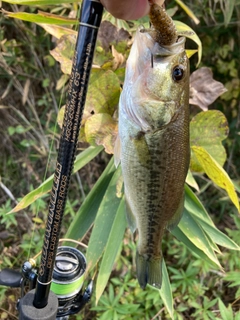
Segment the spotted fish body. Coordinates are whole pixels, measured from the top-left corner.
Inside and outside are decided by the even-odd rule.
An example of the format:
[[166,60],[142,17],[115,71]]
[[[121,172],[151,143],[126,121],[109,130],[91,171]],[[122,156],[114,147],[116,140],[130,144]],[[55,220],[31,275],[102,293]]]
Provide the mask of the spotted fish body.
[[189,68],[188,61],[185,51],[185,38],[181,38],[176,42],[167,46],[159,45],[149,31],[141,28],[137,33],[128,59],[123,90],[120,98],[119,115],[119,155],[121,163],[124,183],[128,222],[132,231],[138,230],[138,240],[136,264],[138,281],[143,289],[147,283],[160,289],[162,281],[162,259],[161,246],[165,228],[171,229],[178,224],[182,214],[184,199],[184,184],[189,164],[189,108],[188,104],[189,98]]

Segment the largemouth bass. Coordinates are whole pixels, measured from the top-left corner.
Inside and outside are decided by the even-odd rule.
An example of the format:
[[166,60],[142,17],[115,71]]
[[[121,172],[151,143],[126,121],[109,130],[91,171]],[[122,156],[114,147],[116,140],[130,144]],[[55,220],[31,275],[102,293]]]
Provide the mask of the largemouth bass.
[[[121,163],[123,176],[127,211],[127,217],[130,227],[133,232],[138,228],[138,239],[136,265],[138,281],[143,289],[147,283],[160,289],[162,281],[162,256],[161,247],[163,235],[166,228],[170,229],[176,226],[181,219],[184,203],[184,184],[189,164],[189,68],[188,59],[185,52],[185,37],[173,39],[176,35],[174,30],[169,33],[167,41],[162,44],[158,34],[160,26],[147,30],[140,28],[136,34],[127,63],[124,86],[120,97],[119,116],[119,155]],[[153,11],[155,19],[158,12]],[[162,14],[163,9],[156,8]]]

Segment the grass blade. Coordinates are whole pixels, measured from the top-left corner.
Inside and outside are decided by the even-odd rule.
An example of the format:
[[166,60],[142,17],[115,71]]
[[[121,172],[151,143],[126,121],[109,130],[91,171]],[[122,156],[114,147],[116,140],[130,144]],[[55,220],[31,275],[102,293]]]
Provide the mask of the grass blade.
[[[51,175],[50,177],[43,182],[40,186],[29,193],[21,199],[21,200],[8,214],[17,212],[27,207],[39,198],[41,197],[51,190],[54,175]],[[83,167],[100,153],[103,149],[103,147],[99,146],[97,147],[90,147],[86,149],[78,155],[77,156],[74,165],[73,173],[77,172],[79,170]]]
[[205,252],[201,250],[192,242],[189,239],[181,230],[178,226],[171,231],[171,232],[176,238],[187,246],[190,250],[192,252],[196,254],[201,258],[210,264],[211,266],[216,267],[216,264],[218,268],[222,268],[219,262],[217,260],[217,264],[216,262],[211,260],[205,253]]
[[108,187],[112,177],[115,171],[115,167],[113,163],[113,159],[111,159],[108,165],[86,198],[80,208],[70,226],[66,235],[66,238],[77,239],[82,238],[88,230],[94,221],[103,198],[106,191]]
[[233,250],[240,250],[240,247],[232,240],[229,237],[214,226],[211,224],[210,224],[201,217],[196,214],[198,213],[193,213],[194,216],[193,217],[196,222],[201,226],[206,234],[210,237],[212,241],[226,248]]
[[116,185],[119,178],[121,174],[121,168],[120,165],[115,172],[108,186],[98,210],[94,225],[89,242],[88,249],[87,248],[86,258],[88,262],[88,271],[92,269],[96,264],[100,258],[106,246],[111,229],[116,215],[117,209],[120,203],[121,199],[116,196]]
[[172,319],[173,319],[173,302],[172,291],[170,282],[169,278],[168,273],[164,259],[163,258],[162,269],[163,276],[162,279],[162,287],[159,291],[161,298]]
[[114,262],[115,260],[125,232],[126,227],[125,208],[125,202],[123,197],[117,211],[116,216],[113,223],[106,246],[105,250],[100,267],[96,285],[96,304],[101,296],[106,286],[110,276]]
[[191,9],[187,6],[180,0],[175,0],[180,7],[181,5],[181,7],[187,14],[195,23],[195,24],[199,24],[200,21],[199,20],[195,15]]
[[208,257],[214,262],[220,266],[219,262],[208,239],[201,227],[199,226],[186,209],[185,208],[183,215],[183,216],[178,226],[181,230],[189,239],[192,243],[201,250],[205,252]]
[[208,214],[206,210],[198,198],[192,190],[185,184],[185,204],[184,204],[187,211],[202,217],[202,219],[212,226],[214,226],[214,224],[212,220]]
[[212,220],[203,206],[197,197],[190,188],[186,185],[185,186],[185,207],[188,211],[192,213],[192,216],[195,220],[202,228],[204,231],[213,242],[227,248],[234,250],[238,250],[240,249],[238,245],[225,234],[218,229],[217,229]]

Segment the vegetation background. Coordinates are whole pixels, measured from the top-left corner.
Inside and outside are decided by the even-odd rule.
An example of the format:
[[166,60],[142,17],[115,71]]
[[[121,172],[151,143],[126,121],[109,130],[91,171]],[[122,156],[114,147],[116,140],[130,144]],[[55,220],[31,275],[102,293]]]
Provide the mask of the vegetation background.
[[[0,253],[1,268],[6,267],[20,268],[23,261],[41,251],[45,223],[47,215],[47,195],[41,198],[26,209],[10,215],[6,215],[22,197],[39,186],[54,171],[60,130],[56,123],[59,106],[64,105],[67,76],[62,74],[59,64],[55,61],[49,51],[56,47],[57,40],[36,24],[8,18],[2,14],[0,19],[0,130],[1,134],[0,145],[1,154],[0,163]],[[202,42],[203,54],[201,66],[211,67],[215,79],[223,83],[228,90],[208,108],[223,111],[227,118],[230,130],[228,138],[224,142],[228,157],[224,167],[234,182],[236,190],[240,191],[240,138],[239,134],[240,82],[239,76],[240,28],[240,4],[237,0],[231,11],[233,1],[190,0],[185,2],[201,22],[197,26],[175,1],[166,1],[166,7],[174,12],[174,19],[185,22],[195,30]],[[217,270],[193,253],[170,234],[166,234],[163,247],[171,283],[174,302],[174,319],[240,319],[239,307],[240,303],[240,255],[238,251],[221,248],[222,253],[218,258],[224,270]],[[93,298],[91,304],[76,319],[171,319],[157,291],[149,288],[143,292],[139,287],[135,278],[135,270],[133,254],[135,246],[129,231],[127,230],[107,288],[96,306]],[[200,190],[195,192],[201,200],[217,227],[240,245],[240,219],[235,208],[224,191],[216,186],[203,174],[194,174]],[[62,235],[66,234],[68,227],[86,196],[100,176],[110,159],[108,154],[101,152],[79,172],[72,177],[66,210]],[[17,319],[15,307],[20,293],[18,289],[9,289],[0,287],[0,319]],[[45,11],[75,18],[77,5],[63,4],[54,7],[44,8]],[[36,8],[2,3],[4,10],[36,12]],[[197,57],[193,56],[191,60],[191,71],[196,69]],[[192,116],[201,111],[193,105],[191,111]],[[85,149],[88,144],[80,142],[79,149]]]

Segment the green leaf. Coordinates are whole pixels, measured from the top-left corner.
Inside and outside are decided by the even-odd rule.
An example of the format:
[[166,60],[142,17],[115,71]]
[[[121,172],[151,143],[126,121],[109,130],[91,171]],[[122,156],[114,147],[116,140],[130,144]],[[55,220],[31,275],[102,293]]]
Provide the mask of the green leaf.
[[113,175],[115,171],[115,167],[113,163],[113,159],[111,159],[108,165],[87,196],[69,227],[65,238],[77,239],[81,239],[89,229],[94,221],[105,193],[107,189]]
[[200,21],[199,20],[188,6],[187,6],[180,0],[175,0],[180,7],[181,5],[181,7],[187,14],[195,23],[195,24],[199,24]]
[[224,22],[226,28],[229,23],[230,23],[233,12],[235,5],[236,0],[220,0],[221,8],[223,12],[224,18]]
[[14,13],[3,10],[4,14],[8,17],[9,17],[38,24],[48,24],[67,25],[71,25],[79,23],[76,19],[72,19],[65,17],[63,17],[56,15],[40,11],[36,14],[21,12]]
[[226,307],[220,298],[219,297],[218,303],[220,311],[222,318],[223,319],[229,320],[233,320],[234,319],[233,316],[233,312],[230,304],[228,308],[226,308]]
[[229,281],[232,282],[229,286],[229,287],[238,286],[239,288],[240,284],[240,271],[229,271],[226,275],[224,279],[225,281]]
[[97,280],[96,287],[96,304],[101,296],[106,286],[110,276],[113,266],[115,260],[125,232],[126,227],[125,208],[125,204],[123,197],[117,210],[117,212],[107,241],[105,251],[101,263]]
[[87,99],[84,112],[84,115],[88,114],[89,115],[93,113],[106,113],[112,116],[115,110],[119,100],[120,92],[120,83],[118,77],[113,71],[109,70],[101,74],[98,72],[92,73],[92,76],[90,80],[90,85],[88,91]]
[[194,31],[193,29],[192,29],[187,25],[179,21],[174,21],[175,24],[178,32],[179,34],[184,36],[194,41],[198,46],[198,64],[197,64],[198,66],[201,60],[202,54],[202,45],[201,41],[197,35]]
[[76,41],[76,37],[77,33],[75,31],[75,34],[63,35],[58,42],[57,46],[52,50],[51,49],[50,53],[54,58],[54,59],[60,63],[61,69],[64,74],[68,74],[69,75],[71,74],[72,66],[72,58],[74,53]]
[[42,5],[40,6],[47,5],[45,6],[53,5],[55,6],[66,3],[77,3],[80,1],[78,0],[3,0],[3,2],[11,3],[12,4],[27,5],[31,6],[31,5],[35,6],[36,5]]
[[189,239],[193,244],[201,250],[204,251],[207,256],[216,264],[220,267],[221,267],[217,258],[213,250],[209,241],[201,227],[199,226],[186,209],[185,209],[181,220],[179,224],[179,228]]
[[212,181],[220,187],[226,190],[230,198],[236,207],[239,212],[239,204],[238,197],[234,188],[234,186],[226,171],[218,164],[215,160],[204,148],[200,147],[195,147],[195,145],[192,149],[196,155],[197,159],[204,170],[205,172]]
[[185,208],[190,212],[199,215],[206,221],[211,225],[214,226],[214,224],[211,219],[206,210],[198,198],[192,190],[185,184]]
[[219,261],[217,264],[213,261],[206,255],[204,251],[201,250],[192,242],[190,240],[181,230],[178,226],[171,230],[171,232],[176,238],[187,246],[190,250],[190,251],[194,253],[211,265],[216,267],[216,264],[217,266],[217,267],[221,267],[219,263]]
[[207,221],[205,221],[195,213],[194,214],[194,219],[203,229],[205,233],[209,236],[211,240],[217,244],[221,245],[223,247],[233,250],[240,250],[240,247],[232,240],[229,237],[214,226],[210,225]]
[[[190,143],[191,147],[196,146],[203,147],[222,167],[226,159],[226,153],[225,149],[222,144],[222,141],[227,138],[228,132],[229,131],[227,121],[225,116],[220,111],[216,110],[210,110],[208,111],[199,113],[194,117],[190,123]],[[190,164],[191,170],[202,173],[203,169],[199,162],[194,154],[192,154]]]
[[116,138],[118,134],[118,125],[117,121],[112,118],[109,114],[105,113],[98,113],[100,114],[95,114],[87,119],[85,123],[85,131],[86,141],[92,145],[103,145],[107,153],[112,154],[114,153],[114,146]]
[[[51,175],[50,177],[43,182],[40,186],[29,193],[21,199],[21,200],[8,214],[20,211],[28,206],[51,190],[54,175]],[[81,169],[83,167],[101,152],[103,148],[100,146],[96,147],[90,147],[85,150],[78,155],[74,163],[74,167],[73,171],[74,173]]]
[[162,274],[163,272],[162,281],[162,286],[160,290],[159,289],[159,293],[165,306],[168,311],[171,318],[173,319],[173,300],[171,286],[168,273],[164,259],[163,258],[162,269]]
[[201,203],[197,197],[190,188],[186,185],[185,186],[185,207],[190,213],[191,211],[192,216],[195,220],[201,226],[205,233],[209,236],[212,241],[224,247],[234,250],[240,250],[240,247],[232,240],[225,234],[223,233],[218,229],[217,229],[212,220]]
[[119,206],[121,199],[116,196],[116,184],[118,179],[121,174],[121,169],[120,165],[115,172],[111,180],[105,193],[99,208],[97,214],[96,218],[94,222],[94,226],[90,238],[86,255],[86,258],[88,262],[88,266],[87,269],[88,271],[95,267],[96,264],[100,258],[106,246],[113,222],[115,218],[118,206]]

